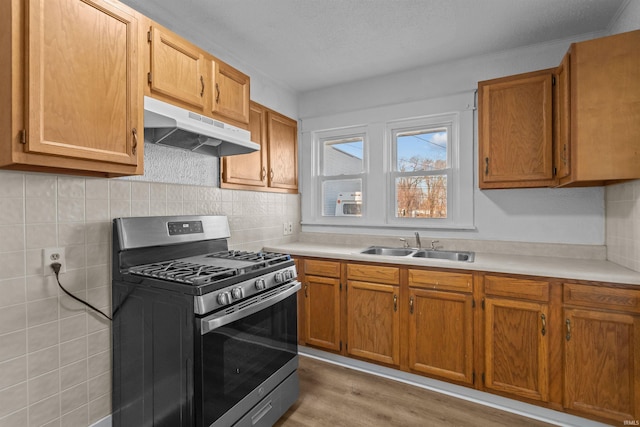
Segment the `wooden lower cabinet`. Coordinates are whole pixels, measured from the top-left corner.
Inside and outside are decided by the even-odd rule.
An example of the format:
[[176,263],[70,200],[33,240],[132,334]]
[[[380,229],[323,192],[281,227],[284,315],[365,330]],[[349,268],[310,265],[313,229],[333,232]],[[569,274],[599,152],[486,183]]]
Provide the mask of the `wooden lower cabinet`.
[[484,388],[544,402],[549,400],[549,332],[548,328],[549,316],[549,283],[509,277],[495,276],[486,276],[484,282],[485,286],[484,315]]
[[375,283],[355,281],[347,281],[347,351],[349,355],[367,359],[391,365],[399,365],[400,345],[400,320],[398,308],[399,286]]
[[300,332],[300,341],[326,350],[341,351],[341,296],[340,263],[331,261],[302,259],[298,260],[299,274],[302,284],[301,293],[304,299],[304,304],[298,304],[303,307],[303,319],[298,323],[303,325],[304,330]]
[[[599,287],[574,284],[565,284],[564,295],[565,302],[564,317],[565,326],[564,347],[565,360],[564,369],[564,407],[571,411],[621,423],[640,419],[640,315],[640,291],[633,290],[605,289]],[[604,310],[617,306],[619,311]]]
[[483,391],[596,420],[618,424],[640,420],[640,288],[592,282],[571,283],[554,279],[493,273],[472,272],[305,258],[298,260],[303,288],[300,292],[300,342],[317,348],[470,387]]
[[473,314],[472,275],[428,270],[409,269],[408,274],[409,295],[408,314],[408,338],[406,343],[408,350],[408,368],[413,372],[434,376],[472,386],[474,382],[473,367]]

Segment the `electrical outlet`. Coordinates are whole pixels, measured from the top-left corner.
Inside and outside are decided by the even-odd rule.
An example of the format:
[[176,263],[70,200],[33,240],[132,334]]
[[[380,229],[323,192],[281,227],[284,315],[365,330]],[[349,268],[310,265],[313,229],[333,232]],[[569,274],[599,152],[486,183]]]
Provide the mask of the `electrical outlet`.
[[60,273],[66,272],[66,263],[65,252],[64,248],[44,248],[43,251],[43,256],[42,261],[44,276],[51,276],[55,274],[51,266],[52,264],[56,262],[61,264]]
[[289,235],[293,234],[293,226],[292,222],[288,221],[290,222],[284,222],[283,225],[283,235]]

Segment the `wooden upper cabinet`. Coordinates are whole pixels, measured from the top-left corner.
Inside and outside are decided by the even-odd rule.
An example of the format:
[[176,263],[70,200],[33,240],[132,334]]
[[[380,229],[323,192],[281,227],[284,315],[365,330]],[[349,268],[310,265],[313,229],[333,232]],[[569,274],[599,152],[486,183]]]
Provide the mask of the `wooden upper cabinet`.
[[142,125],[142,91],[139,82],[137,13],[123,5],[101,0],[58,0],[13,0],[4,2],[0,11],[8,37],[4,38],[13,53],[5,52],[7,60],[0,67],[0,79],[3,83],[0,93],[4,121],[0,165],[15,169],[93,175],[128,175],[142,173],[143,132]]
[[234,120],[241,123],[248,124],[250,120],[250,77],[224,63],[216,60],[210,61],[213,74],[213,81],[211,85],[212,114],[217,114]]
[[554,69],[540,71],[486,81],[479,82],[479,188],[536,187],[555,184],[553,173],[553,106],[552,85]]
[[255,187],[259,188],[267,186],[267,145],[266,116],[266,109],[260,105],[252,102],[250,105],[249,116],[249,130],[251,134],[251,140],[260,145],[260,150],[251,153],[226,157],[222,158],[222,183],[239,185]]
[[205,108],[206,74],[206,66],[203,51],[175,34],[159,26],[153,25],[149,31],[148,40],[150,44],[150,68],[148,79],[151,94],[161,94],[179,103],[188,104],[182,107],[201,112]]
[[297,166],[297,122],[274,111],[267,111],[267,118],[268,146],[269,186],[273,188],[296,191],[298,187]]
[[636,179],[640,178],[640,55],[637,50],[640,45],[640,30],[572,44],[568,56],[569,76],[570,115],[569,119],[570,145],[570,172],[560,179],[560,185],[566,186],[589,185],[600,185],[619,180]]
[[223,158],[221,172],[221,188],[244,189],[258,191],[269,191],[289,193],[297,193],[298,186],[297,171],[297,122],[251,100],[249,114],[249,126],[252,141],[260,144],[260,152],[227,157]]

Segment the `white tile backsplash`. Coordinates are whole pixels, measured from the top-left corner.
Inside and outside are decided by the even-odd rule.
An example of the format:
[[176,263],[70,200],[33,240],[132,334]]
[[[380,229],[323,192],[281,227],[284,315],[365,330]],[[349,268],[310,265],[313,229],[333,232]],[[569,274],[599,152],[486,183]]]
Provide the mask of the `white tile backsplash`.
[[[0,171],[0,255],[2,262],[0,273],[0,377],[0,426],[59,425],[83,426],[99,420],[111,412],[111,372],[110,323],[60,291],[53,276],[43,277],[42,248],[62,246],[66,250],[67,270],[59,279],[69,290],[108,312],[111,308],[111,260],[112,218],[122,216],[141,216],[175,214],[225,214],[229,216],[232,249],[259,250],[265,245],[296,241],[296,236],[282,236],[282,221],[300,222],[299,196],[226,190],[208,186],[167,184],[155,182],[75,177],[44,174]],[[9,369],[13,375],[1,375]]]
[[636,271],[640,271],[640,179],[629,182],[607,186],[605,192],[606,214],[606,222],[605,226],[606,232],[607,259]]

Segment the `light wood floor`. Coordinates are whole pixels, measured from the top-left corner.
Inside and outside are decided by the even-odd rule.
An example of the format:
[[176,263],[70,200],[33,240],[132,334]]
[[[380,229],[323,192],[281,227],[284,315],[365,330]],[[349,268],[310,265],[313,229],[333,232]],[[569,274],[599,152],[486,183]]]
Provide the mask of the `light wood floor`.
[[299,372],[300,381],[300,396],[297,403],[274,425],[280,427],[339,427],[384,427],[399,426],[403,427],[460,426],[472,427],[477,426],[487,427],[502,426],[550,426],[548,424],[434,392],[410,385],[354,370],[300,355]]

